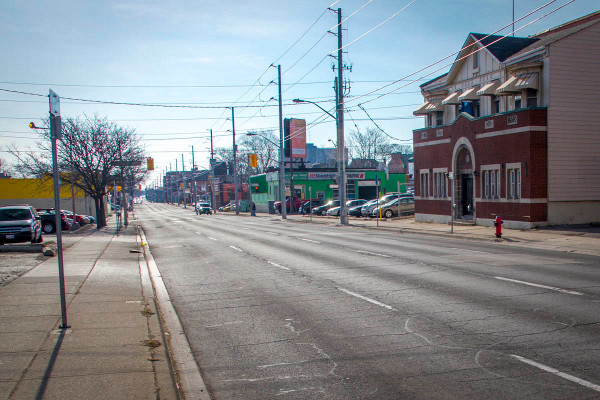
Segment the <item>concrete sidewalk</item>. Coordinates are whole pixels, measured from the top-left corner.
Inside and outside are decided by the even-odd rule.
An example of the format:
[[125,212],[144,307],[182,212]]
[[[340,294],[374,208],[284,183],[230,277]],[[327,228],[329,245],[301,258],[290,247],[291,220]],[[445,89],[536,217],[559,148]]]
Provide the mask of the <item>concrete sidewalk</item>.
[[50,258],[24,275],[0,289],[0,399],[178,399],[179,395],[172,379],[166,349],[164,345],[148,272],[137,238],[135,225],[131,225],[117,235],[113,220],[107,228],[82,236],[64,251],[65,281],[68,323],[72,328],[64,330],[58,328],[62,323],[60,302],[57,257]]

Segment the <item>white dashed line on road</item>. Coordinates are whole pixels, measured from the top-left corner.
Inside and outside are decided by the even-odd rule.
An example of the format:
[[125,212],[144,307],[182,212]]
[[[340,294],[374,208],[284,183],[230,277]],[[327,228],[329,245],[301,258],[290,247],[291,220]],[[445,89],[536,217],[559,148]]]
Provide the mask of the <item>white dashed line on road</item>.
[[217,241],[217,239],[212,237],[208,236],[209,239],[215,241]]
[[562,372],[553,368],[534,361],[528,359],[517,355],[510,355],[522,362],[530,365],[568,380],[598,392],[600,392],[600,385],[595,384],[576,377],[572,375]]
[[351,291],[341,288],[338,287],[338,290],[350,295],[366,301],[381,307],[394,311],[395,309],[391,306],[385,304],[378,301]]
[[230,245],[229,247],[237,251],[242,252],[243,252],[243,250],[234,246]]
[[289,271],[290,269],[281,265],[278,264],[271,261],[268,261],[268,263],[276,267],[284,270],[288,270]]
[[320,244],[321,244],[321,242],[309,239],[303,238],[297,238],[297,239],[313,243]]
[[559,288],[557,287],[548,286],[534,283],[523,281],[497,276],[495,276],[495,279],[526,285],[541,288],[555,291],[567,294],[575,295],[579,295],[580,296],[585,294],[580,292]]
[[383,254],[366,251],[360,250],[354,250],[354,252],[364,254],[376,256],[388,258],[391,258],[391,256]]

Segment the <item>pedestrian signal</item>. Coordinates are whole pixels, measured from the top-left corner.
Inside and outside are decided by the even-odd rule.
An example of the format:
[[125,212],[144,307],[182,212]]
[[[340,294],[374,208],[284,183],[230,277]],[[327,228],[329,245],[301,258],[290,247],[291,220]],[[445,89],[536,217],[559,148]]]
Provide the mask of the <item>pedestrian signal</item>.
[[147,170],[154,170],[154,162],[153,158],[147,158]]

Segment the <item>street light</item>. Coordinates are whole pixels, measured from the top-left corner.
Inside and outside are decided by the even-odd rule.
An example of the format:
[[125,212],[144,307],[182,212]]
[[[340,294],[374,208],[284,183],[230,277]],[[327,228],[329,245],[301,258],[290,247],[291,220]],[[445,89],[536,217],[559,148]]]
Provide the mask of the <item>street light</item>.
[[[315,105],[329,116],[336,120],[337,130],[337,144],[336,144],[338,156],[338,172],[339,176],[338,181],[338,189],[340,204],[340,223],[344,225],[348,224],[348,218],[346,210],[345,169],[343,143],[344,143],[342,122],[341,119],[343,111],[340,110],[339,104],[336,106],[338,117],[335,116],[315,102],[301,99],[293,99],[293,102],[297,104],[308,103]],[[336,94],[337,92],[337,81],[336,83]]]
[[[247,136],[259,136],[266,140],[270,143],[279,148],[279,181],[281,197],[281,214],[282,220],[286,218],[286,207],[287,209],[285,194],[285,170],[283,156],[283,148],[279,145],[261,134],[257,133],[250,133],[246,133]],[[292,198],[290,198],[290,206],[292,202]]]

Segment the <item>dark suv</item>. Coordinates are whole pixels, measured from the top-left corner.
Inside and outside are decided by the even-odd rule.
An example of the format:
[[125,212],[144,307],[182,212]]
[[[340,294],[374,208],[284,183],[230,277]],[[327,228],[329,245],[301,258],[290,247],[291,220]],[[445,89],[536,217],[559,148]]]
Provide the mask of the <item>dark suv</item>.
[[28,205],[16,205],[14,206],[4,206],[0,207],[0,245],[7,243],[29,242],[34,243],[39,243],[43,242],[40,218],[37,214],[35,209]]

